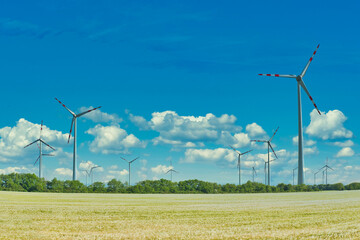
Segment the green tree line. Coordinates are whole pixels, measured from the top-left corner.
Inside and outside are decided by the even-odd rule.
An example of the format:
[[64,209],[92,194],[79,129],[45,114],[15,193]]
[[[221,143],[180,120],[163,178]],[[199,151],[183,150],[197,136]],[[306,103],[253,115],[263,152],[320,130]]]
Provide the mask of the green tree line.
[[68,180],[63,181],[55,178],[50,181],[38,177],[34,174],[17,173],[13,173],[6,175],[0,175],[0,191],[45,192],[74,193],[256,193],[279,192],[307,192],[314,191],[337,190],[360,190],[360,183],[355,182],[344,186],[342,183],[313,185],[294,185],[281,183],[276,186],[268,186],[264,184],[250,181],[242,185],[230,184],[220,184],[203,181],[197,179],[174,182],[165,179],[140,181],[136,185],[130,186],[126,183],[113,179],[107,183],[99,182],[95,182],[91,185],[87,186],[77,180],[76,181]]

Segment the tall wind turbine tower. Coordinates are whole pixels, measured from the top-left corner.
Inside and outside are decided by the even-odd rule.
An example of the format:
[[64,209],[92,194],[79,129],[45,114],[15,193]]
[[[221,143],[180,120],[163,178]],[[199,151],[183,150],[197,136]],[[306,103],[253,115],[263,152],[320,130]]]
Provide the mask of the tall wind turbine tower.
[[230,145],[229,145],[238,155],[238,163],[237,165],[239,173],[239,185],[241,185],[241,156],[246,154],[254,150],[250,150],[242,153],[240,152]]
[[26,148],[31,145],[37,142],[39,142],[39,146],[38,144],[39,150],[39,156],[35,162],[34,165],[35,165],[38,160],[39,162],[39,178],[42,178],[42,156],[53,156],[50,154],[43,154],[42,151],[42,144],[44,144],[50,148],[55,151],[55,149],[44,141],[43,142],[42,137],[41,132],[42,134],[43,120],[41,123],[40,134],[40,138],[31,143],[25,146],[24,148]]
[[136,158],[130,161],[129,161],[126,159],[122,157],[120,158],[122,159],[127,162],[128,162],[129,166],[128,164],[129,168],[129,186],[131,186],[130,180],[131,170],[131,163],[132,163],[140,157],[138,157]]
[[101,108],[101,106],[94,108],[78,114],[76,114],[64,105],[61,101],[56,98],[54,99],[57,100],[73,117],[72,119],[71,126],[69,134],[68,143],[69,143],[71,137],[72,129],[74,129],[74,137],[73,156],[73,181],[77,179],[77,162],[76,164],[77,156],[77,118],[78,118],[84,115],[97,109]]
[[271,144],[271,142],[273,138],[277,132],[279,128],[280,127],[278,127],[272,136],[269,140],[252,140],[250,141],[257,142],[262,142],[267,143],[268,147],[268,163],[267,161],[268,167],[268,177],[267,175],[268,179],[267,183],[270,187],[270,161],[271,163],[270,158],[270,147],[271,149],[274,154],[276,158],[278,158]]
[[302,120],[301,99],[301,87],[303,88],[306,93],[309,97],[320,116],[321,114],[314,101],[306,87],[304,83],[303,78],[309,66],[319,47],[319,44],[303,70],[300,75],[293,75],[289,74],[285,75],[281,74],[260,74],[258,75],[265,76],[281,77],[288,78],[295,78],[297,82],[298,104],[298,184],[304,184],[304,169],[303,148],[303,139]]

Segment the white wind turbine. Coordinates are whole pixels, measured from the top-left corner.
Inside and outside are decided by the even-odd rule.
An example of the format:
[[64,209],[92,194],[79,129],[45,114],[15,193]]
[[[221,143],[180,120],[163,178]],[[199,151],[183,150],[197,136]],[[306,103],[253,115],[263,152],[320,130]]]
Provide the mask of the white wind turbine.
[[54,156],[50,154],[43,154],[42,151],[42,144],[44,144],[50,148],[55,151],[55,149],[51,146],[48,144],[43,140],[42,139],[41,132],[42,134],[43,120],[41,123],[40,134],[40,138],[31,143],[25,146],[24,148],[26,148],[31,145],[37,142],[39,142],[38,149],[39,147],[39,156],[35,162],[34,165],[39,161],[39,178],[42,178],[42,156]]
[[128,162],[129,166],[128,164],[129,168],[129,188],[131,186],[130,184],[130,180],[131,178],[130,179],[131,175],[130,177],[131,173],[131,163],[132,163],[140,157],[138,157],[136,158],[130,161],[129,161],[126,159],[122,157],[119,157],[122,159],[127,162]]
[[230,145],[229,145],[238,155],[238,163],[237,165],[239,173],[239,185],[241,185],[241,156],[246,154],[254,150],[250,150],[242,153],[240,152]]
[[305,85],[303,79],[308,68],[319,47],[319,44],[303,70],[300,75],[294,75],[286,74],[288,75],[278,74],[260,74],[258,75],[265,76],[281,77],[288,78],[295,78],[297,82],[298,102],[298,184],[304,184],[304,169],[303,148],[303,139],[302,120],[301,99],[301,87],[302,87],[314,105],[320,115],[321,115],[321,113],[317,107]]
[[[270,161],[271,163],[270,158],[270,147],[271,149],[274,154],[276,158],[278,158],[271,144],[271,142],[277,132],[279,128],[280,127],[278,127],[272,136],[269,140],[251,140],[251,142],[262,142],[267,143],[268,147],[268,163],[267,161],[268,167],[268,176],[267,174],[268,180],[268,185],[272,185],[270,183]],[[266,165],[265,166],[266,168]]]
[[73,180],[75,180],[77,179],[76,174],[77,176],[77,165],[76,161],[77,149],[77,144],[76,146],[77,140],[76,130],[77,124],[77,118],[82,116],[88,113],[97,109],[101,108],[101,106],[86,111],[78,114],[76,114],[64,105],[61,101],[56,98],[55,98],[67,111],[71,113],[73,117],[72,119],[71,126],[69,134],[68,143],[69,143],[71,137],[72,129],[74,129],[74,138],[73,157]]

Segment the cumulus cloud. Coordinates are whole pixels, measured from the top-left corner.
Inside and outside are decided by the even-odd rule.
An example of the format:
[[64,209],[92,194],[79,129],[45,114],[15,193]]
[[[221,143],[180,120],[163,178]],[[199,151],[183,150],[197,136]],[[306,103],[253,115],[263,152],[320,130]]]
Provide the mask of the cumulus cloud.
[[[85,162],[81,162],[79,165],[79,169],[84,170],[89,170],[93,167],[97,166],[99,165],[95,164],[91,161],[87,161]],[[102,167],[98,167],[97,170],[98,171],[103,171],[103,168]]]
[[[4,127],[0,129],[0,159],[4,162],[10,160],[7,158],[22,156],[24,156],[28,150],[23,147],[34,141],[40,137],[40,129],[41,125],[32,123],[22,118],[17,121],[16,126],[12,127]],[[49,129],[48,127],[44,125],[42,133],[42,139],[49,144],[56,148],[59,145],[65,145],[67,142],[68,135],[63,133],[59,131]]]
[[312,147],[305,148],[303,149],[304,155],[309,155],[318,154],[319,152],[316,146]]
[[[313,140],[309,139],[311,140],[306,140],[304,141],[303,139],[304,145],[305,146],[312,146],[316,144],[317,142]],[[298,136],[296,136],[292,138],[293,145],[298,145]]]
[[[110,114],[103,112],[99,109],[96,110],[91,112],[84,115],[83,114],[83,118],[86,118],[92,120],[92,121],[97,123],[102,122],[108,122],[119,123],[123,121],[117,114]],[[81,107],[79,112],[84,112],[90,109],[91,109],[95,108],[91,106],[89,107]]]
[[354,155],[355,154],[353,150],[354,149],[352,149],[349,147],[345,147],[341,149],[336,155],[336,157],[350,157]]
[[124,129],[120,128],[120,126],[116,124],[109,126],[103,126],[99,124],[92,128],[86,131],[86,133],[95,136],[95,138],[90,144],[90,151],[95,152],[100,152],[104,154],[109,154],[128,153],[130,148],[142,148],[146,146],[145,142],[140,141],[137,137],[132,134],[128,134]]
[[248,124],[246,127],[246,132],[248,132],[249,136],[252,137],[261,136],[265,136],[266,134],[266,133],[263,128],[259,125],[255,123],[251,123],[253,124]]
[[310,113],[311,120],[310,125],[306,129],[306,133],[310,136],[320,138],[324,140],[333,139],[353,138],[353,133],[349,130],[346,129],[343,125],[347,119],[345,115],[341,111],[337,110],[330,111],[327,113],[323,113],[320,116],[315,109]]
[[109,173],[114,175],[123,176],[127,175],[129,174],[128,170],[124,169],[122,170],[117,171],[115,170],[109,170]]
[[154,139],[154,144],[164,143],[174,145],[189,147],[197,146],[198,142],[206,142],[211,141],[215,142],[220,136],[222,131],[237,132],[241,132],[241,127],[235,125],[236,117],[233,115],[224,114],[219,117],[209,113],[204,116],[181,116],[173,111],[165,111],[163,112],[154,112],[150,121],[146,121],[143,117],[130,114],[130,120],[135,124],[142,129],[150,129],[159,132],[160,134],[158,138]]
[[216,143],[224,145],[224,146],[231,145],[236,148],[240,148],[246,146],[250,144],[250,139],[247,133],[237,133],[233,135],[230,132],[226,131],[222,131],[219,138],[216,142]]
[[228,162],[232,162],[236,160],[237,156],[235,152],[231,149],[219,148],[215,149],[188,149],[186,150],[184,159],[181,160],[181,162],[191,163],[200,162],[216,162],[222,160],[224,160]]
[[4,175],[12,173],[18,173],[29,172],[29,169],[25,167],[8,167],[4,169],[0,169],[0,174],[4,174]]
[[67,176],[71,177],[73,173],[74,172],[70,169],[66,168],[56,168],[54,174],[56,175]]
[[354,142],[350,140],[349,140],[342,142],[338,141],[333,143],[332,144],[339,147],[344,147],[342,148],[346,147],[350,147],[354,145]]
[[155,167],[151,168],[151,171],[156,174],[164,174],[171,169],[173,169],[173,167],[171,166],[161,165],[161,164]]

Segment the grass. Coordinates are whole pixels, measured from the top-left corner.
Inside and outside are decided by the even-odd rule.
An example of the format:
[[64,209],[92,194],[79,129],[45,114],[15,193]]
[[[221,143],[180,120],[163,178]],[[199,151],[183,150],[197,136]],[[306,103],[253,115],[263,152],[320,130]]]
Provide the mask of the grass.
[[312,239],[360,239],[360,191],[343,191],[327,192],[301,193],[204,195],[200,194],[165,195],[105,194],[72,194],[0,192],[0,239]]

